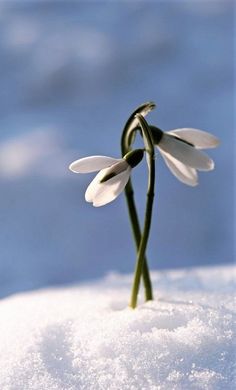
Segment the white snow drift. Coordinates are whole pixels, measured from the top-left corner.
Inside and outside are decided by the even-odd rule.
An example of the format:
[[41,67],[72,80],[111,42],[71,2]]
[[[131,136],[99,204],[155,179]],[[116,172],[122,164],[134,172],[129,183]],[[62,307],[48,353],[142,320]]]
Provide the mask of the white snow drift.
[[155,283],[155,301],[140,305],[135,311],[127,307],[131,280],[131,276],[111,275],[100,282],[60,289],[51,289],[17,295],[3,300],[0,304],[0,389],[5,390],[56,390],[125,389],[130,390],[145,389],[160,390],[221,389],[234,389],[235,359],[234,330],[235,306],[233,302],[234,272],[232,266],[188,271],[178,271],[153,273],[152,277]]

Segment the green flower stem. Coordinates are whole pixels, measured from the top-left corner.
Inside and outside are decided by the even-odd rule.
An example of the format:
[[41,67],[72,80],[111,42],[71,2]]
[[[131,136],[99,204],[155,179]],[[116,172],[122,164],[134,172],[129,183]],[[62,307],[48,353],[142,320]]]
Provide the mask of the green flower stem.
[[[134,199],[134,193],[131,178],[125,188],[125,192],[127,203],[129,215],[130,219],[137,252],[140,244],[141,238],[141,232],[137,212]],[[146,113],[150,111],[156,106],[152,103],[146,103],[141,106],[137,108],[128,120],[125,126],[122,136],[121,142],[122,156],[123,156],[130,151],[130,145],[132,137],[132,132],[136,131],[132,127],[133,122],[136,114],[144,111]],[[154,299],[153,298],[152,288],[146,256],[144,256],[144,260],[142,272],[145,291],[145,295],[146,301]]]
[[121,140],[122,156],[129,152],[131,144],[134,140],[136,131],[140,129],[139,125],[138,120],[136,122],[135,118],[136,114],[140,114],[143,116],[145,116],[152,110],[156,107],[155,103],[151,102],[147,102],[139,106],[130,116],[127,121],[123,131]]
[[[125,193],[128,207],[129,215],[131,222],[137,253],[139,248],[139,247],[141,240],[141,235],[138,217],[135,205],[134,198],[134,194],[131,179],[130,179],[125,189]],[[151,281],[148,267],[147,262],[146,256],[144,256],[144,261],[142,273],[145,291],[145,297],[146,301],[151,300],[153,300],[153,297]]]
[[145,217],[143,233],[141,239],[138,251],[135,272],[132,289],[131,296],[130,305],[132,308],[136,308],[137,303],[140,281],[145,261],[145,253],[147,245],[151,224],[152,210],[154,195],[155,173],[155,164],[154,157],[155,159],[154,149],[151,132],[147,123],[141,114],[136,114],[136,116],[139,120],[146,149],[147,155],[147,160],[149,171],[147,198],[146,210]]

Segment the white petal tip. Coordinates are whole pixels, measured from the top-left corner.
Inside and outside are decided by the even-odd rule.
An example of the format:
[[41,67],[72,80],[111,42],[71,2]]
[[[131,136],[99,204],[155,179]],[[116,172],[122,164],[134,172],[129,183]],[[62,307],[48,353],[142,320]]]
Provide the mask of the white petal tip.
[[198,181],[184,181],[179,179],[179,181],[188,186],[192,187],[196,187],[199,183]]
[[92,198],[87,195],[87,191],[86,190],[85,197],[85,201],[89,203],[92,203],[94,201],[91,199]]
[[208,135],[209,137],[208,143],[207,143],[204,148],[214,148],[219,146],[220,144],[220,139],[216,137],[211,134]]
[[102,200],[104,201],[100,200],[100,201],[93,200],[89,202],[93,204],[91,205],[96,208],[103,206],[104,206],[109,203],[110,203],[110,201],[106,201]]
[[97,208],[105,205],[106,203],[105,204],[101,204],[93,203],[93,207]]
[[214,170],[215,166],[215,164],[213,160],[210,160],[209,163],[209,170],[208,168],[209,171]]
[[90,203],[92,206],[97,208],[102,206],[106,204],[107,203],[101,204],[94,202],[92,201],[94,200],[89,200],[85,198],[86,202]]
[[71,163],[68,168],[69,168],[70,171],[74,173],[78,173],[74,168],[74,163]]
[[215,138],[215,142],[214,142],[212,147],[216,147],[220,145],[221,141],[220,143],[220,138],[219,140],[216,136]]

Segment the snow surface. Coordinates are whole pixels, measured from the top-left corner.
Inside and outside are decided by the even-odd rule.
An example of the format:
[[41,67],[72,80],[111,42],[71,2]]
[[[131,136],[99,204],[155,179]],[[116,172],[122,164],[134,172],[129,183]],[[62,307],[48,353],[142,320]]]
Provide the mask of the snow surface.
[[0,390],[29,390],[128,389],[182,389],[234,389],[235,355],[234,332],[235,306],[233,302],[233,295],[235,284],[235,269],[231,267],[224,267],[161,272],[151,274],[154,281],[156,300],[139,306],[136,311],[127,307],[130,290],[131,276],[111,274],[99,282],[64,288],[50,289],[16,295],[5,299],[0,304],[0,343],[1,347],[0,364]]

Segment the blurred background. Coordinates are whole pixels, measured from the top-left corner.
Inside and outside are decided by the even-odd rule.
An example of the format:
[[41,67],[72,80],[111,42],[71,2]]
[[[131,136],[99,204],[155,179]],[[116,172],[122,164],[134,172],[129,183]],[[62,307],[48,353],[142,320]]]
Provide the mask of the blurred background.
[[[214,265],[233,262],[234,209],[233,162],[234,156],[233,99],[234,92],[233,79],[233,1],[32,1],[0,1],[0,142],[0,297],[20,291],[98,278],[112,271],[133,273],[135,255],[125,201],[123,193],[115,202],[100,208],[94,208],[84,201],[84,191],[94,175],[75,175],[68,170],[68,166],[74,159],[97,154],[120,157],[120,137],[122,129],[131,112],[140,104],[151,100],[157,102],[157,109],[147,116],[149,122],[165,130],[184,127],[193,127],[212,132],[221,139],[221,146],[208,152],[215,161],[216,169],[208,173],[200,172],[199,187],[192,188],[180,183],[168,170],[161,157],[157,155],[157,178],[155,203],[148,255],[151,268],[157,270],[171,268]],[[144,164],[133,171],[138,209],[142,218],[145,206],[146,168]]]

